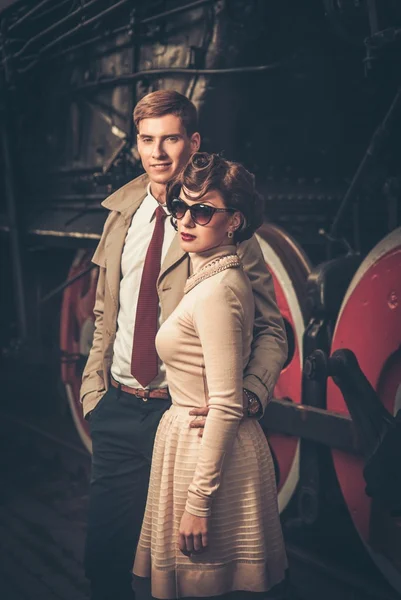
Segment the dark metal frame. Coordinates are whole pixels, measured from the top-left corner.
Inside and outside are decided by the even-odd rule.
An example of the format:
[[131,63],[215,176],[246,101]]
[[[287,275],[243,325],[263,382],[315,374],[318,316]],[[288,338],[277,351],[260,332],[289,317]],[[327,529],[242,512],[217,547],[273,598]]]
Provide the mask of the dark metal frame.
[[262,423],[267,432],[273,432],[296,437],[356,455],[361,455],[363,450],[360,438],[353,422],[350,416],[336,413],[319,408],[302,404],[296,404],[288,399],[279,399],[273,398],[267,407]]

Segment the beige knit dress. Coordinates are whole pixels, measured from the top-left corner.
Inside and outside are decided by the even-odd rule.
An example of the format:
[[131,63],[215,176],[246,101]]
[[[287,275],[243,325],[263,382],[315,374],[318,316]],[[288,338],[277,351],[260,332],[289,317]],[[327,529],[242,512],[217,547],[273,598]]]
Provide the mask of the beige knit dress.
[[[250,355],[254,315],[253,293],[250,283],[239,262],[234,246],[226,246],[191,256],[194,273],[188,280],[184,297],[177,308],[161,327],[157,336],[157,350],[165,365],[173,405],[163,416],[156,435],[146,510],[134,566],[134,574],[151,578],[152,594],[155,598],[170,599],[191,596],[213,596],[237,590],[265,592],[283,579],[287,563],[278,511],[274,469],[268,445],[259,423],[255,419],[243,418],[243,372]],[[188,557],[181,553],[178,546],[178,528],[185,508],[193,515],[210,516],[208,550],[201,554]],[[210,406],[203,437],[198,437],[198,430],[189,428],[191,407]]]

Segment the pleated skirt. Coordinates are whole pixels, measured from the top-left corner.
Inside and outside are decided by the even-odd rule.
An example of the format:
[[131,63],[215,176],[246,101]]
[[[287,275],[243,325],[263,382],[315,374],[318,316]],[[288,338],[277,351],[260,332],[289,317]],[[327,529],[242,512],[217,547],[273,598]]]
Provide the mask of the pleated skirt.
[[245,419],[241,422],[231,451],[224,460],[221,484],[213,501],[209,527],[209,548],[204,553],[188,557],[181,553],[178,546],[178,530],[185,507],[188,489],[194,474],[202,441],[197,430],[188,426],[193,417],[188,416],[189,409],[173,405],[162,418],[156,435],[147,504],[133,571],[139,577],[151,577],[152,596],[165,600],[193,596],[197,597],[219,595],[233,591],[264,592],[284,579],[287,562],[278,510],[274,468],[269,447],[259,423],[252,419]]

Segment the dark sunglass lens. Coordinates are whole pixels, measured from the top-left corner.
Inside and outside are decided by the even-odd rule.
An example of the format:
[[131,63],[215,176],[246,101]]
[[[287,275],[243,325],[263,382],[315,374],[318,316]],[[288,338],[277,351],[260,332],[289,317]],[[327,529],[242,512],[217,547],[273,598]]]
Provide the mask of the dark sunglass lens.
[[191,212],[195,221],[200,225],[205,225],[210,221],[214,211],[212,207],[204,204],[198,204],[191,207]]
[[171,206],[172,210],[172,213],[174,217],[179,219],[183,218],[187,208],[186,204],[181,200],[179,199],[174,199],[172,202]]

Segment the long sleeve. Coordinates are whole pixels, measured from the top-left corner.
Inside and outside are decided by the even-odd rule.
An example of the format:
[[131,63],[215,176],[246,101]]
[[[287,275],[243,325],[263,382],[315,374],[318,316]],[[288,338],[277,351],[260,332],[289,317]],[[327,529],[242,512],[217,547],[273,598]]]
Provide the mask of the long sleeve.
[[287,356],[288,351],[287,340],[283,320],[277,305],[272,277],[267,268],[257,238],[253,237],[239,245],[238,250],[244,269],[248,276],[251,283],[255,302],[255,315],[253,340],[250,359],[245,372],[243,386],[257,395],[262,404],[263,410],[266,408]]
[[99,273],[96,290],[95,305],[93,310],[95,318],[95,327],[92,345],[83,374],[80,395],[84,416],[89,412],[94,409],[97,403],[105,392],[105,383],[101,375],[103,367],[103,340],[104,330],[103,323],[105,292],[106,278],[106,263],[104,253],[108,229],[110,223],[113,215],[110,213],[104,224],[103,233],[92,260],[99,268]]
[[237,296],[226,284],[222,283],[212,288],[206,297],[203,293],[194,304],[193,315],[194,326],[201,343],[204,360],[206,380],[209,393],[209,410],[196,469],[192,482],[189,487],[186,508],[189,513],[199,516],[210,516],[212,498],[220,484],[220,477],[225,455],[229,452],[243,414],[242,395],[243,371],[243,342],[244,308]]
[[102,377],[98,374],[102,371],[103,322],[104,295],[105,279],[105,267],[100,267],[97,285],[94,311],[95,319],[95,326],[93,342],[83,374],[80,394],[84,415],[93,409],[105,391],[105,384]]

